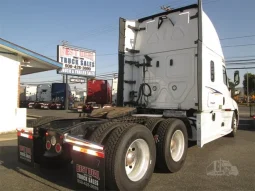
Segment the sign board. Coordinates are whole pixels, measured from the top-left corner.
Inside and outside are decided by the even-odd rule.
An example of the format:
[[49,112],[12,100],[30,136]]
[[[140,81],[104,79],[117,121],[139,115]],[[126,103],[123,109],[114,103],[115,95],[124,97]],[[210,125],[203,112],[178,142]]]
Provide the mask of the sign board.
[[[18,136],[18,161],[24,164],[34,167],[34,156],[33,143],[33,139],[29,139],[25,137],[22,136]],[[22,134],[21,132],[18,133]]]
[[73,179],[76,189],[81,190],[85,190],[89,191],[96,190],[101,190],[101,191],[105,190],[105,162],[104,158],[102,158],[84,153],[79,152],[72,150],[71,154],[73,161]]
[[96,73],[95,69],[96,67],[95,58],[96,52],[93,50],[89,50],[76,47],[74,47],[66,45],[58,45],[57,48],[57,61],[63,64],[61,69],[56,72],[59,74],[64,74],[76,76],[80,76],[95,77]]
[[86,82],[86,79],[78,78],[70,78],[70,82],[84,83]]

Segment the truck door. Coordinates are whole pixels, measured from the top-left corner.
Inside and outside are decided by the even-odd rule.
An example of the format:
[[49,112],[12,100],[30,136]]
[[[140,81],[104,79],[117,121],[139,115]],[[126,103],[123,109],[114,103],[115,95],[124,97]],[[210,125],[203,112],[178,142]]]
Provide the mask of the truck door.
[[224,58],[223,52],[217,32],[211,21],[207,15],[203,12],[201,2],[199,3],[198,20],[198,29],[199,33],[198,38],[198,50],[197,71],[198,75],[197,79],[198,89],[198,106],[197,121],[196,125],[197,129],[197,146],[204,147],[202,146],[231,132],[226,127],[226,125],[229,126],[229,114],[224,113],[228,106],[229,98],[229,94],[226,80],[227,78],[226,74],[223,72]]
[[222,69],[222,76],[223,80],[222,87],[223,96],[222,111],[223,124],[222,125],[223,129],[223,133],[229,133],[231,130],[232,121],[232,117],[234,112],[234,109],[232,103],[231,93],[229,90],[229,82],[225,66],[223,64]]
[[224,135],[222,133],[223,128],[222,125],[224,121],[223,114],[222,116],[223,99],[226,94],[223,84],[222,77],[222,59],[206,47],[203,47],[203,55],[207,55],[203,59],[203,67],[202,80],[203,84],[201,90],[202,88],[202,111],[197,116],[197,132],[198,144],[201,148],[205,144],[210,142]]

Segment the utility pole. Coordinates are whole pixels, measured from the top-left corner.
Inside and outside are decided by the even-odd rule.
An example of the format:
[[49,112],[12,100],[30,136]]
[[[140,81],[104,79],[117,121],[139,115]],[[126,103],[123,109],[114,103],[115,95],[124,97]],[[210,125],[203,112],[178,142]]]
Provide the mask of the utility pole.
[[[65,102],[65,110],[68,110],[69,108],[69,95],[68,80],[68,75],[66,74],[65,76],[63,73],[63,84],[65,81],[66,85],[66,89]],[[63,46],[68,45],[68,41],[64,41],[63,39],[62,44]]]
[[248,74],[248,70],[247,73],[247,106],[249,106],[249,87],[248,89],[249,85],[249,81]]

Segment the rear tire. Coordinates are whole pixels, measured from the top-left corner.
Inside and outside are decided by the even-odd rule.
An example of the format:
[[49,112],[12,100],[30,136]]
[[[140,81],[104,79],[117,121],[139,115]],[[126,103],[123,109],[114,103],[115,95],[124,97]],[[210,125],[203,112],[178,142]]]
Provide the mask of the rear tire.
[[238,123],[235,112],[233,113],[232,122],[232,126],[231,124],[232,131],[229,135],[229,137],[235,137],[237,133],[238,125]]
[[153,134],[154,136],[155,132],[155,128],[163,121],[165,120],[162,118],[149,118],[146,123],[145,125]]
[[139,191],[144,189],[149,181],[153,173],[155,165],[156,151],[155,145],[153,137],[151,133],[144,125],[133,124],[128,127],[122,126],[118,127],[110,134],[109,138],[106,143],[105,147],[106,153],[106,185],[107,189],[112,190],[126,190]]
[[89,139],[91,141],[99,144],[103,144],[104,140],[106,139],[107,135],[117,127],[122,125],[121,123],[117,122],[107,122],[109,123],[105,123],[101,125],[94,131]]
[[176,172],[180,170],[184,164],[184,163],[186,159],[188,144],[188,136],[186,127],[183,121],[182,121],[178,119],[168,119],[161,122],[161,123],[157,130],[156,136],[153,137],[157,137],[156,141],[157,155],[156,166],[160,171],[167,172]]

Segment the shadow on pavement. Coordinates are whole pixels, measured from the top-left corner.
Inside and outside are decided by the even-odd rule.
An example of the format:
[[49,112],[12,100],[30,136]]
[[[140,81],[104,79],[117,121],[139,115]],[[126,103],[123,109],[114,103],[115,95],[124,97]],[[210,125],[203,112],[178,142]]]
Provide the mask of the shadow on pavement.
[[253,131],[255,131],[255,119],[250,119],[252,120],[240,120],[238,128],[238,130]]
[[[38,164],[36,167],[30,167],[23,164],[18,161],[17,146],[0,146],[0,156],[1,166],[6,167],[4,168],[10,169],[18,173],[19,174],[24,176],[48,187],[55,190],[59,190],[59,189],[51,185],[55,184],[64,188],[74,190],[73,186],[72,185],[72,173],[71,164],[70,166],[66,166],[61,168],[55,164],[50,165],[48,164],[44,164],[41,168]],[[39,180],[42,178],[44,180]]]

